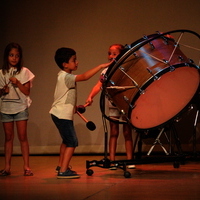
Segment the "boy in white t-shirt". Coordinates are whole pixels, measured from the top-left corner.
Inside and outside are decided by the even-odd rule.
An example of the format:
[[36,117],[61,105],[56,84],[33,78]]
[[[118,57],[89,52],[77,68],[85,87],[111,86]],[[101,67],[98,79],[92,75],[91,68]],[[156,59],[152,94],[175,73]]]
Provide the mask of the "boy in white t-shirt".
[[91,69],[84,73],[79,75],[73,75],[72,72],[76,70],[78,66],[78,62],[76,57],[76,53],[73,49],[64,47],[58,49],[55,54],[55,61],[61,70],[58,74],[57,82],[54,95],[54,101],[51,108],[50,113],[53,121],[58,129],[63,140],[60,147],[60,154],[58,167],[56,168],[58,171],[57,178],[79,178],[79,176],[76,172],[71,170],[69,166],[70,161],[73,155],[75,149],[78,145],[78,141],[74,127],[73,120],[73,116],[76,111],[76,101],[77,97],[76,92],[76,82],[88,80],[90,78],[103,68],[108,67],[113,61],[109,63],[103,64]]

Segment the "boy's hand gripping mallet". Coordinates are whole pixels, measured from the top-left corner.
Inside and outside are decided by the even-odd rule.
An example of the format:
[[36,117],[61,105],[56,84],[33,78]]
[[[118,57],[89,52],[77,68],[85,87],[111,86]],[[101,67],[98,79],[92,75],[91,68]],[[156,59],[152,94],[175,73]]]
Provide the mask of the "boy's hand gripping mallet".
[[86,111],[86,107],[90,104],[88,103],[84,104],[86,105],[81,105],[77,106],[77,111],[82,114],[83,113]]

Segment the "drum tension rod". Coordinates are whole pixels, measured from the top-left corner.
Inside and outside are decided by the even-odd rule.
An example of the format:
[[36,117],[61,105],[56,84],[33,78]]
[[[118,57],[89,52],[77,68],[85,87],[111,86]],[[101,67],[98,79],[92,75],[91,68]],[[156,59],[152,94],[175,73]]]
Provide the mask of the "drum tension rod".
[[111,80],[108,81],[113,85],[115,85],[115,82]]
[[[150,45],[152,49],[155,49],[155,47],[152,42],[149,42]],[[143,38],[148,40],[149,39],[145,34]]]
[[[168,35],[163,35],[162,34],[161,39],[163,39],[165,45],[168,45],[169,44],[168,40],[169,42],[170,34],[166,34]],[[160,31],[156,31],[158,35],[161,35],[162,33]]]
[[184,60],[182,56],[178,56],[179,60],[182,61]]
[[175,67],[174,66],[170,66],[170,72],[174,71],[175,69]]
[[170,72],[174,71],[175,69],[175,67],[174,66],[169,64],[169,61],[168,61],[164,59],[162,60],[166,63],[164,64],[168,64],[169,66]]
[[191,59],[189,59],[189,62],[193,64],[194,64],[194,61]]
[[153,74],[151,70],[148,68],[146,68],[149,73],[154,77],[154,80],[157,80],[161,78]]
[[131,45],[127,44],[125,45],[125,49],[131,49]]
[[125,96],[123,97],[124,99],[131,109],[132,109],[136,106],[131,105],[131,103],[130,103],[128,98]]
[[135,86],[140,92],[140,94],[144,94],[145,93],[144,90],[141,90],[135,80],[131,79],[133,78],[131,77],[125,72],[123,67],[121,65],[119,68],[121,72],[122,72],[132,81]]
[[136,57],[134,58],[139,58],[139,55],[138,57],[137,53],[134,52],[133,55]]
[[163,39],[165,45],[168,45],[169,44],[168,39],[164,36],[160,37]]

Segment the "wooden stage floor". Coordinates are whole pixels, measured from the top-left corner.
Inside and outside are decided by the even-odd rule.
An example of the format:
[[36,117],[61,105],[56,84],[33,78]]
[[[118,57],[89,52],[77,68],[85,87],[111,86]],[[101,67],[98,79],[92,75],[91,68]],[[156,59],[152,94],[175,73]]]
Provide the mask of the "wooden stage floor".
[[[131,169],[127,170],[131,173],[131,178],[125,178],[123,169],[112,170],[96,166],[90,167],[95,173],[91,176],[86,175],[86,160],[102,160],[104,156],[96,155],[89,155],[83,156],[75,155],[71,162],[74,170],[82,177],[78,179],[57,179],[56,176],[55,169],[58,160],[58,156],[30,156],[31,167],[34,173],[33,177],[23,177],[22,160],[22,156],[12,156],[12,162],[11,175],[7,177],[0,177],[0,199],[3,200],[56,200],[120,200],[152,200],[150,199],[175,200],[179,199],[182,200],[195,200],[200,199],[200,162],[197,160],[188,160],[178,168],[174,168],[173,163],[169,162],[161,163],[139,164],[136,165],[136,169]],[[0,155],[0,167],[4,167],[4,157]],[[117,160],[126,159],[122,156],[117,156]]]

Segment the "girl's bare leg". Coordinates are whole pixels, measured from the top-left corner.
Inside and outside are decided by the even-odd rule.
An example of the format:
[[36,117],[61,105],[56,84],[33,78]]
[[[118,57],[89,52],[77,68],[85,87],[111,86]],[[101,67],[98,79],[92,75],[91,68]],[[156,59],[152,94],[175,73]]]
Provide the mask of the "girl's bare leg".
[[22,154],[24,162],[24,170],[28,170],[30,169],[29,162],[29,145],[27,135],[27,120],[22,120],[24,121],[17,121],[16,124],[17,128],[18,138],[20,142]]
[[10,171],[11,165],[11,157],[13,152],[13,148],[14,132],[14,122],[7,122],[3,123],[3,126],[5,134],[4,152],[5,154],[5,166],[4,170],[8,172]]

